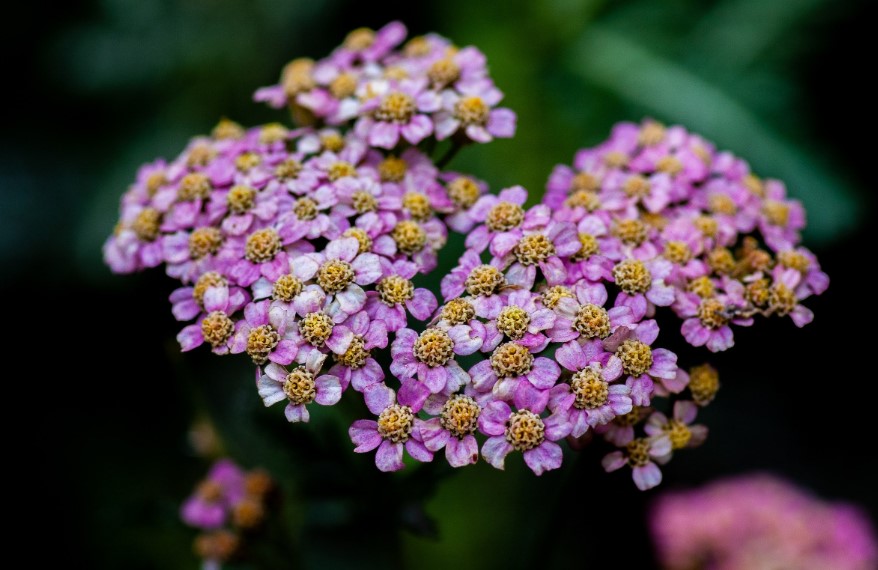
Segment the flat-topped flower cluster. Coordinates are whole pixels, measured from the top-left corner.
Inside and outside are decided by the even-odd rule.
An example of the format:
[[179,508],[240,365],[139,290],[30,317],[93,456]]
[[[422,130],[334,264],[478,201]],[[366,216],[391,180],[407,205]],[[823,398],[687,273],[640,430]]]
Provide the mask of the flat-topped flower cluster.
[[[489,194],[486,182],[443,166],[462,146],[514,135],[515,114],[497,106],[502,96],[487,71],[485,56],[474,47],[458,48],[436,34],[405,40],[403,25],[394,22],[378,31],[356,30],[325,60],[294,60],[284,70],[279,84],[258,90],[255,98],[289,110],[303,126],[293,130],[276,123],[249,129],[223,119],[209,136],[195,138],[177,159],[146,164],[122,200],[121,220],[103,250],[112,270],[123,273],[161,265],[183,285],[170,296],[174,315],[186,325],[177,337],[184,352],[205,344],[218,354],[246,353],[257,367],[257,390],[267,407],[283,402],[289,422],[308,421],[311,404],[334,405],[345,392],[358,392],[375,418],[355,421],[348,431],[358,453],[376,450],[375,462],[383,472],[402,469],[404,451],[417,461],[431,461],[440,450],[453,467],[471,464],[481,457],[501,470],[509,452],[519,451],[536,475],[562,465],[562,438],[577,447],[595,435],[619,448],[603,460],[608,471],[629,464],[638,488],[647,489],[661,482],[659,467],[676,450],[700,444],[707,428],[692,424],[698,407],[710,403],[720,383],[710,366],[679,369],[676,355],[658,345],[657,307],[667,307],[681,319],[685,340],[716,352],[733,346],[731,325],[748,326],[755,316],[790,316],[799,327],[813,316],[800,302],[829,284],[812,253],[798,245],[805,215],[780,182],[755,178],[745,162],[682,129],[653,122],[619,124],[605,144],[577,152],[573,167],[556,166],[541,203],[528,207],[528,192],[518,185]],[[432,272],[450,231],[467,234],[458,265],[437,280],[443,303],[413,279]],[[666,413],[656,411],[655,398],[667,398]]]

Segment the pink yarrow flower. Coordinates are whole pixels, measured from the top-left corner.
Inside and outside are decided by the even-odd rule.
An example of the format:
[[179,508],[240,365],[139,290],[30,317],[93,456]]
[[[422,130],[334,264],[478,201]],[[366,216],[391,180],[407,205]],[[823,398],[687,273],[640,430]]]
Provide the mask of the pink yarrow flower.
[[419,410],[428,396],[444,391],[453,392],[469,382],[469,376],[454,359],[454,355],[468,355],[480,350],[484,336],[484,329],[474,329],[467,325],[460,324],[447,329],[429,328],[419,334],[412,329],[404,328],[397,331],[396,337],[391,346],[391,355],[393,360],[390,366],[391,372],[403,382],[399,393],[405,396],[415,410]]
[[286,399],[288,402],[284,410],[285,416],[289,422],[309,422],[310,415],[306,406],[313,402],[326,406],[334,405],[340,400],[343,390],[339,377],[329,374],[319,375],[327,355],[316,349],[312,348],[300,351],[297,361],[300,365],[289,370],[275,363],[268,364],[263,372],[257,367],[257,383],[258,392],[266,407],[270,406]]
[[437,308],[438,302],[432,292],[424,288],[416,288],[411,280],[418,272],[418,266],[411,262],[403,260],[392,261],[381,257],[380,262],[382,276],[377,282],[374,291],[367,291],[365,309],[370,318],[382,321],[390,332],[395,332],[407,325],[406,311],[417,319],[423,321],[429,318]]
[[504,469],[505,457],[514,450],[522,451],[525,463],[538,476],[547,471],[561,467],[563,456],[561,447],[555,442],[567,436],[570,432],[570,425],[563,416],[553,415],[544,418],[527,409],[514,411],[503,401],[493,401],[483,409],[478,421],[479,430],[489,437],[482,447],[482,455],[489,464],[498,469]]
[[574,373],[569,383],[559,384],[551,389],[549,407],[555,413],[565,413],[572,427],[571,432],[572,437],[580,437],[591,427],[606,424],[619,415],[629,413],[632,409],[629,386],[622,384],[610,384],[621,376],[623,371],[622,363],[619,358],[604,351],[600,341],[594,340],[581,345],[578,341],[570,341],[557,350],[555,356],[560,365]]
[[355,453],[363,453],[377,449],[375,463],[379,470],[386,472],[398,471],[403,468],[403,450],[407,451],[412,458],[421,462],[430,462],[433,458],[433,454],[422,441],[420,426],[422,421],[415,416],[410,402],[402,395],[397,399],[395,392],[380,382],[364,389],[364,399],[370,411],[378,416],[377,420],[356,420],[347,431],[355,447]]

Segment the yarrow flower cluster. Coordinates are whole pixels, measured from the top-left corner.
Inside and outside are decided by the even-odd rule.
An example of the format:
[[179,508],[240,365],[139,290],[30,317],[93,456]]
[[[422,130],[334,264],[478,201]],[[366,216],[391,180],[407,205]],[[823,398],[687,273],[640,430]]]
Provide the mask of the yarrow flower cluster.
[[180,515],[185,524],[203,531],[196,537],[193,547],[196,553],[204,562],[204,568],[219,568],[221,564],[236,556],[241,548],[243,535],[257,531],[267,517],[268,501],[275,483],[266,471],[259,469],[245,471],[229,459],[220,459],[211,468],[205,479],[198,483],[194,492],[182,505]]
[[660,497],[653,506],[650,523],[652,535],[662,567],[671,570],[697,568],[724,570],[764,569],[773,568],[864,570],[878,566],[878,542],[866,516],[853,506],[824,502],[780,479],[765,475],[750,475],[715,482],[699,489],[666,494]]
[[[145,165],[122,200],[121,221],[103,249],[110,268],[123,273],[161,265],[183,285],[171,294],[172,312],[185,326],[177,337],[184,352],[206,343],[216,355],[246,353],[257,367],[257,390],[267,407],[282,403],[289,422],[308,422],[313,404],[331,407],[347,392],[360,393],[373,418],[356,420],[348,431],[358,453],[375,450],[375,463],[383,472],[402,469],[404,454],[424,463],[441,451],[454,468],[484,460],[501,470],[509,453],[519,452],[535,475],[562,465],[562,439],[577,449],[596,436],[618,448],[603,459],[607,471],[629,465],[638,488],[647,489],[661,482],[660,467],[677,450],[700,444],[707,428],[693,423],[698,408],[711,402],[719,386],[717,373],[708,366],[679,369],[676,355],[658,344],[657,307],[667,307],[683,320],[682,333],[690,343],[717,351],[732,346],[731,325],[749,325],[756,315],[790,316],[801,327],[812,315],[800,302],[828,287],[814,255],[798,245],[805,215],[780,182],[756,179],[745,162],[678,127],[667,128],[653,121],[618,125],[607,143],[577,153],[574,167],[556,166],[542,202],[527,208],[528,192],[518,185],[491,194],[485,181],[443,167],[463,145],[514,135],[515,114],[497,106],[502,97],[488,73],[484,55],[473,47],[458,48],[436,34],[405,40],[405,27],[394,22],[378,31],[356,30],[323,61],[295,60],[284,69],[279,84],[258,90],[255,99],[289,109],[301,128],[271,124],[249,129],[223,119],[209,136],[195,138],[176,160]],[[434,293],[413,280],[434,270],[450,231],[467,234],[458,265],[440,279],[441,307]]]

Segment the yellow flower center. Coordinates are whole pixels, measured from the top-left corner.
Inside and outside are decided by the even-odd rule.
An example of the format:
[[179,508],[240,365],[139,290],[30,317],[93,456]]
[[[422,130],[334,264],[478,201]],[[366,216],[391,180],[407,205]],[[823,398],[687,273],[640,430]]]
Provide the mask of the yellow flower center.
[[476,202],[480,194],[479,188],[475,181],[467,177],[458,177],[448,184],[447,188],[449,196],[454,203],[461,208],[469,208]]
[[481,408],[473,398],[462,394],[455,394],[447,400],[442,409],[440,416],[440,424],[442,428],[448,431],[454,436],[461,439],[470,434],[474,433],[477,427]]
[[299,322],[299,331],[303,338],[310,344],[318,348],[324,346],[325,342],[331,335],[334,325],[333,321],[328,315],[318,312],[314,312],[306,314]]
[[542,419],[536,414],[528,410],[520,410],[512,413],[506,423],[506,428],[504,434],[506,441],[515,449],[521,451],[525,451],[536,448],[545,440],[545,425]]
[[287,96],[292,99],[299,94],[311,90],[315,85],[312,73],[314,64],[313,60],[306,58],[298,58],[290,62],[283,68],[281,76],[281,83]]
[[673,449],[675,450],[685,448],[691,440],[692,434],[688,426],[675,419],[671,419],[663,426],[663,430],[669,437]]
[[637,246],[643,243],[648,238],[648,229],[646,225],[638,219],[624,219],[616,222],[613,228],[613,235],[619,238],[624,244],[632,246]]
[[593,235],[585,233],[579,233],[578,236],[581,246],[579,251],[571,257],[573,261],[581,261],[589,259],[593,255],[600,253],[600,247],[598,241]]
[[204,143],[199,143],[190,150],[187,157],[187,164],[190,168],[206,166],[216,155],[216,151],[208,145]]
[[423,249],[426,244],[427,237],[425,232],[421,226],[417,222],[410,220],[405,220],[398,223],[391,233],[392,238],[396,244],[399,251],[407,255],[411,255]]
[[378,426],[378,431],[381,437],[394,443],[405,443],[410,438],[414,422],[414,414],[409,406],[402,406],[398,404],[393,404],[381,412],[377,420]]
[[207,198],[212,190],[212,186],[207,176],[201,173],[189,173],[182,178],[178,188],[177,197],[179,201],[189,201],[197,199],[203,199]]
[[336,361],[343,365],[355,370],[362,368],[371,355],[370,350],[366,350],[364,338],[360,335],[355,335],[349,347],[343,355],[335,355]]
[[664,253],[663,254],[665,258],[673,263],[684,265],[692,258],[692,252],[686,243],[682,241],[670,241],[665,244]]
[[569,208],[574,208],[579,207],[584,208],[587,212],[592,212],[601,207],[601,202],[596,192],[584,190],[577,190],[566,199],[564,205]]
[[588,303],[581,306],[573,323],[573,327],[585,338],[591,339],[594,338],[603,339],[609,336],[611,332],[611,325],[607,310],[595,304]]
[[403,208],[408,211],[415,220],[423,221],[431,217],[432,213],[432,209],[428,198],[422,193],[410,191],[403,196]]
[[414,285],[410,280],[397,275],[391,275],[380,280],[376,285],[376,289],[382,302],[391,307],[405,302],[412,299],[414,295]]
[[627,259],[617,263],[613,270],[613,274],[616,284],[621,290],[630,295],[642,294],[647,292],[651,286],[652,280],[651,273],[642,261],[631,259]]
[[288,129],[279,123],[270,123],[265,125],[260,129],[259,142],[263,144],[270,144],[282,141],[288,138],[290,133]]
[[445,365],[453,356],[454,343],[447,333],[443,330],[439,329],[428,329],[421,333],[419,337],[415,342],[413,348],[413,353],[417,360],[428,365],[431,368]]
[[527,328],[530,323],[530,316],[525,310],[517,306],[511,305],[502,309],[498,316],[496,321],[498,330],[514,341],[523,338],[527,332]]
[[207,255],[216,253],[222,245],[224,239],[222,233],[219,228],[213,227],[202,227],[196,229],[190,234],[188,244],[191,259],[199,259]]
[[416,111],[416,107],[415,100],[409,95],[399,92],[392,92],[383,97],[379,107],[374,113],[375,118],[379,121],[399,123],[399,124],[408,123]]
[[275,300],[290,303],[298,295],[300,294],[303,288],[303,284],[301,280],[291,274],[287,274],[279,277],[273,286],[272,298]]
[[290,402],[294,405],[300,405],[312,403],[316,395],[316,386],[314,376],[311,372],[306,369],[301,367],[297,367],[287,375],[283,385],[283,389]]
[[226,278],[217,272],[210,271],[203,274],[198,278],[193,288],[193,298],[202,309],[204,296],[208,289],[212,287],[225,286],[227,282]]
[[328,132],[320,135],[320,141],[322,149],[328,151],[336,153],[340,152],[345,146],[345,140],[342,135],[336,132]]
[[515,255],[519,262],[524,265],[535,265],[551,256],[555,254],[555,246],[546,236],[540,233],[523,236],[519,241],[514,250]]
[[788,225],[790,211],[789,206],[783,202],[772,200],[766,200],[762,207],[762,212],[770,224],[777,226],[784,227]]
[[696,404],[700,406],[704,406],[710,403],[714,398],[719,388],[719,376],[717,370],[708,364],[704,364],[690,369],[690,379],[688,387]]
[[443,86],[453,83],[459,79],[461,70],[451,57],[445,57],[434,62],[428,71],[428,77],[433,84],[437,86]]
[[252,328],[248,336],[246,351],[256,365],[261,365],[266,363],[270,354],[280,341],[280,336],[271,325],[261,325],[256,327]]
[[454,115],[464,126],[485,124],[488,118],[490,109],[486,103],[478,96],[464,97],[457,101],[454,108]]
[[378,165],[378,172],[382,182],[399,182],[403,180],[407,172],[407,163],[404,159],[393,156],[388,156]]
[[330,165],[327,174],[330,181],[335,181],[344,177],[352,177],[356,175],[356,168],[350,163],[343,161],[339,161]]
[[351,96],[355,93],[357,86],[357,81],[355,75],[348,73],[342,73],[332,80],[330,84],[329,89],[333,97],[337,99],[344,99]]
[[504,275],[496,268],[490,265],[483,264],[473,268],[466,279],[465,284],[466,291],[471,295],[478,296],[489,296],[497,292],[502,287],[506,285],[506,280]]
[[205,340],[215,348],[224,344],[230,338],[234,331],[234,322],[223,311],[213,311],[205,317],[201,324],[202,335]]
[[354,237],[358,242],[358,253],[370,252],[373,246],[373,241],[366,231],[356,227],[352,227],[343,232],[343,237]]
[[541,301],[544,306],[550,309],[554,309],[563,298],[573,298],[574,296],[572,292],[568,287],[561,285],[557,285],[545,289],[541,294]]
[[578,409],[595,409],[607,404],[609,397],[609,385],[603,378],[600,369],[596,367],[588,367],[574,374],[570,382],[571,391],[575,396],[574,406]]
[[674,176],[683,170],[683,165],[678,158],[668,155],[658,159],[655,167],[656,171],[669,174],[670,176]]
[[634,376],[639,376],[647,372],[651,367],[653,363],[653,358],[651,348],[646,344],[638,340],[632,339],[627,339],[616,349],[616,355],[622,362],[624,372],[629,375]]
[[160,227],[162,216],[158,210],[151,208],[144,208],[136,217],[132,224],[132,229],[140,240],[150,242],[154,241],[159,236]]
[[691,292],[702,298],[712,297],[715,292],[715,286],[708,276],[701,276],[690,281],[687,288]]
[[273,260],[282,248],[281,238],[275,230],[271,228],[265,228],[254,232],[248,236],[245,248],[245,258],[254,263],[261,263]]
[[644,438],[638,438],[629,442],[626,446],[627,459],[630,466],[633,467],[639,467],[647,465],[650,461],[649,450],[649,442]]
[[493,370],[498,378],[515,377],[524,375],[531,371],[533,366],[534,358],[527,348],[519,344],[512,342],[507,342],[497,347],[492,354],[490,362]]
[[244,128],[238,123],[227,118],[222,118],[213,129],[211,135],[215,140],[236,140],[241,138],[244,136],[245,132]]
[[499,232],[505,232],[517,227],[523,222],[524,216],[524,211],[521,206],[510,202],[500,201],[491,208],[487,215],[485,222],[489,230]]
[[227,195],[227,204],[230,211],[235,214],[243,214],[253,208],[255,202],[256,190],[247,186],[241,185],[237,185],[232,187]]
[[470,302],[464,299],[457,298],[451,300],[442,307],[440,314],[440,319],[445,321],[451,325],[465,324],[475,317],[475,309]]
[[648,195],[651,189],[649,181],[646,177],[638,174],[635,174],[628,178],[623,185],[623,190],[627,196],[634,198],[642,198]]
[[714,298],[708,298],[702,300],[697,310],[697,315],[703,325],[708,328],[713,329],[719,328],[727,324],[729,318],[725,311],[725,305],[720,301]]
[[769,290],[768,303],[769,309],[779,316],[785,316],[792,312],[796,306],[798,301],[794,291],[782,283],[777,282],[772,284]]
[[343,43],[343,46],[350,51],[362,51],[373,45],[375,38],[375,33],[371,28],[361,27],[350,32],[346,37]]
[[716,274],[727,274],[732,272],[735,268],[735,260],[733,254],[728,248],[718,247],[710,251],[707,256],[707,264]]
[[656,145],[663,141],[666,133],[664,125],[658,122],[653,121],[649,121],[642,126],[638,136],[638,142],[644,146],[651,146]]
[[342,260],[327,260],[318,270],[316,276],[317,283],[322,287],[327,294],[333,294],[343,290],[355,279],[355,273],[350,263]]
[[245,152],[237,157],[235,162],[237,170],[241,172],[247,172],[258,166],[262,163],[262,159],[258,154],[251,152]]
[[352,201],[352,205],[359,214],[375,211],[377,208],[377,199],[369,192],[360,190],[354,192],[351,197]]
[[302,169],[301,163],[295,159],[290,158],[283,161],[275,168],[275,176],[279,179],[284,180],[288,180],[297,178]]

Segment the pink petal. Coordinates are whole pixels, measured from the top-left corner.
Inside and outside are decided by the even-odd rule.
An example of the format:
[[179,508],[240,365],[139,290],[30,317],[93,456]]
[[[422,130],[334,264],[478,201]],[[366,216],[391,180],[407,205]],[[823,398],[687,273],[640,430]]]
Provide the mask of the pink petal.
[[441,426],[439,418],[435,417],[419,423],[418,429],[419,429],[421,438],[427,448],[434,452],[444,447],[449,440],[450,435],[448,431],[444,430]]
[[505,433],[506,423],[511,414],[511,409],[505,402],[499,401],[494,401],[487,405],[482,411],[478,420],[479,430],[483,433],[490,436],[498,436]]
[[537,414],[541,413],[547,406],[550,394],[549,390],[540,390],[536,388],[528,382],[518,382],[513,394],[513,401],[517,409],[527,409]]
[[[368,140],[371,145],[382,148],[391,149],[396,146],[399,139],[399,128],[396,124],[383,122],[376,122],[369,133]],[[400,449],[400,457],[401,455],[401,447]]]
[[405,449],[414,460],[421,462],[428,462],[433,460],[433,454],[424,444],[413,437],[404,444]]
[[378,447],[382,440],[380,435],[377,430],[377,422],[372,420],[357,420],[351,426],[348,431],[350,437],[355,446],[354,451],[358,453],[368,452]]
[[624,455],[621,451],[614,451],[605,456],[602,460],[602,465],[606,472],[611,472],[617,470],[625,465],[627,461]]
[[585,360],[582,348],[578,341],[574,340],[566,343],[556,350],[555,357],[556,361],[562,366],[568,370],[576,372],[585,368],[588,364]]
[[645,465],[636,467],[632,471],[632,477],[638,489],[644,491],[654,487],[660,484],[662,480],[662,474],[656,463],[650,462]]
[[402,405],[408,405],[415,411],[419,411],[426,400],[431,394],[430,389],[421,382],[412,378],[403,378],[399,391],[398,400]]
[[321,405],[327,406],[336,404],[340,400],[342,393],[342,389],[340,379],[332,375],[322,375],[315,380],[316,388],[315,402]]
[[414,292],[414,296],[410,301],[406,302],[406,306],[411,314],[417,319],[422,321],[428,319],[438,307],[438,302],[432,292],[423,288],[417,288]]
[[553,386],[560,375],[560,368],[555,362],[547,358],[541,357],[534,359],[533,368],[526,376],[530,382],[539,389],[543,390],[547,390]]
[[186,327],[178,334],[176,338],[181,347],[181,351],[186,352],[194,349],[204,343],[204,339],[201,330],[201,324],[194,324]]
[[516,115],[512,110],[505,108],[498,108],[490,112],[487,127],[488,132],[494,136],[500,138],[510,138],[514,136],[516,128]]
[[363,390],[364,399],[367,407],[372,413],[377,415],[395,402],[395,394],[392,389],[383,384],[373,384]]
[[417,144],[433,132],[433,123],[429,118],[423,115],[415,115],[408,124],[401,127],[401,134],[407,141],[413,144]]
[[393,443],[387,439],[381,442],[375,457],[375,463],[379,470],[383,472],[391,472],[400,470],[404,467],[403,460],[403,450],[404,448],[402,443]]
[[504,436],[500,435],[488,439],[482,446],[482,455],[489,464],[498,469],[504,469],[505,458],[513,448],[506,440]]
[[458,439],[454,437],[450,437],[446,444],[446,458],[449,464],[453,467],[462,467],[471,464],[476,463],[478,459],[478,445],[476,439],[473,435],[467,435],[462,439]]
[[561,448],[558,444],[550,441],[545,441],[536,448],[523,452],[525,462],[535,475],[539,476],[545,471],[556,469],[561,466],[563,455]]
[[435,367],[423,366],[425,367],[419,367],[419,378],[424,385],[429,389],[431,393],[437,393],[441,391],[445,388],[448,378],[448,373],[444,365]]
[[304,404],[296,405],[289,403],[285,408],[284,413],[287,420],[292,423],[306,423],[310,420],[310,415],[305,405]]

